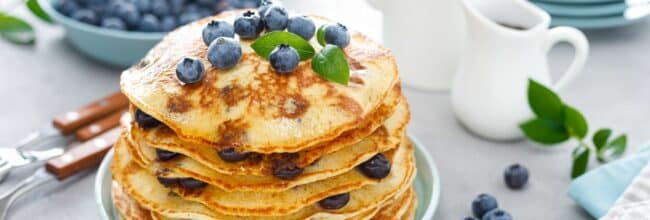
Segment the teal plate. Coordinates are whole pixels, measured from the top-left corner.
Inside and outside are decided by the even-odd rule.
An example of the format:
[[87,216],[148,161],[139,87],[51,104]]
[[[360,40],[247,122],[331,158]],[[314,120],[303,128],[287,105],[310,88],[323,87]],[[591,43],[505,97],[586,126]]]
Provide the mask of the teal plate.
[[550,3],[565,4],[572,4],[581,5],[594,4],[611,3],[620,2],[624,2],[624,0],[534,0],[534,1]]
[[581,17],[602,17],[607,16],[620,15],[624,13],[629,6],[627,2],[617,2],[602,4],[585,5],[569,4],[548,3],[548,2],[531,1],[532,3],[546,11],[553,16]]
[[[421,220],[429,220],[433,219],[434,214],[438,205],[441,187],[437,168],[432,157],[425,146],[418,139],[411,135],[408,135],[415,147],[415,151],[417,174],[414,184],[418,200],[418,206],[416,212],[416,219]],[[120,220],[119,216],[113,204],[111,196],[111,186],[112,182],[110,170],[113,156],[112,149],[103,160],[99,168],[95,181],[95,195],[99,210],[100,215],[102,220]]]
[[551,22],[552,26],[572,26],[581,29],[599,29],[617,27],[625,26],[633,24],[642,21],[647,18],[650,13],[650,5],[647,5],[643,7],[638,7],[630,8],[621,15],[612,16],[606,17],[573,17],[553,16]]

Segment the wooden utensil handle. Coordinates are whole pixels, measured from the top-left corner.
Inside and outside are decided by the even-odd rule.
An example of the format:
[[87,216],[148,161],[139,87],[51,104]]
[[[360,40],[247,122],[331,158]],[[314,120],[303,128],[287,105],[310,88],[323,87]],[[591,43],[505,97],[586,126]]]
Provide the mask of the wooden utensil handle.
[[54,118],[53,125],[65,135],[69,134],[78,128],[106,115],[119,109],[126,108],[128,105],[128,100],[120,91],[111,95],[95,101],[74,111],[67,112]]
[[46,169],[55,175],[60,180],[64,179],[78,172],[97,165],[99,164],[104,156],[116,141],[121,131],[121,126],[110,130],[92,139],[70,148],[67,152],[60,156],[49,160],[46,164]]
[[126,109],[123,109],[116,112],[112,113],[105,117],[97,121],[82,127],[75,132],[75,136],[78,141],[83,142],[92,138],[112,128],[117,127],[120,123],[120,119],[122,115],[126,113]]

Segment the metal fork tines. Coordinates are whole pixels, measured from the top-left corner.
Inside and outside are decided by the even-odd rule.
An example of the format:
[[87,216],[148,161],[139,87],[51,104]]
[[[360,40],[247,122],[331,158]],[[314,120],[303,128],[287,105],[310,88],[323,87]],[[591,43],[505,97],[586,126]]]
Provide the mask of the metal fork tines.
[[24,151],[20,149],[10,148],[0,148],[0,182],[2,182],[5,178],[12,168],[23,166],[35,162],[40,161],[44,161],[49,159],[64,154],[64,147],[56,147],[45,150],[26,150]]

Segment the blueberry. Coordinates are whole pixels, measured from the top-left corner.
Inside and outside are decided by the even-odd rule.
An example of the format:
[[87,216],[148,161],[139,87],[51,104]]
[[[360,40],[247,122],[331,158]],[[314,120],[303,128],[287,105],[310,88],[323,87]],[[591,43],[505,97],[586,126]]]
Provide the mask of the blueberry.
[[187,13],[188,12],[199,12],[201,8],[202,7],[195,3],[191,3],[184,6],[186,7],[183,8],[183,12]]
[[188,24],[192,22],[202,18],[202,16],[197,12],[185,12],[179,16],[179,24],[182,25]]
[[140,13],[134,4],[128,2],[122,1],[113,1],[109,3],[105,11],[106,16],[113,17],[117,17],[121,19],[130,27],[137,27],[140,22],[140,18],[141,14]]
[[167,187],[175,185],[179,183],[179,179],[177,178],[172,178],[162,177],[158,176],[157,178],[158,182]]
[[234,38],[234,29],[233,25],[229,24],[228,22],[222,21],[216,21],[216,20],[208,23],[204,28],[202,32],[202,35],[204,43],[209,46],[211,42],[220,37],[223,37]]
[[155,0],[152,2],[151,11],[154,15],[155,15],[159,17],[163,17],[171,14],[172,11],[170,6],[168,2],[165,0]]
[[339,23],[338,23],[334,25],[328,25],[324,30],[324,39],[326,44],[332,44],[337,46],[341,48],[344,48],[349,44],[350,40],[350,36],[346,26],[343,25]]
[[238,152],[233,148],[227,148],[218,152],[219,157],[223,160],[227,162],[237,162],[245,160],[249,157],[251,153],[249,152]]
[[161,123],[161,122],[156,119],[145,113],[139,109],[138,108],[135,112],[135,120],[139,127],[143,129],[148,129],[156,127],[162,124]]
[[196,3],[202,6],[208,7],[212,6],[217,3],[218,3],[218,0],[195,0]]
[[229,0],[229,5],[235,8],[241,9],[246,8],[256,8],[260,6],[260,1],[258,0]]
[[475,218],[471,217],[466,217],[462,220],[477,220]]
[[207,8],[201,8],[198,13],[202,16],[200,17],[208,17],[214,15],[213,11],[211,9]]
[[234,23],[234,31],[243,39],[253,39],[259,36],[262,31],[264,26],[259,15],[252,11],[247,11],[241,15],[242,16],[237,17]]
[[519,164],[513,164],[506,168],[504,172],[504,179],[507,186],[512,189],[521,189],[527,182],[529,178],[529,173],[527,168]]
[[85,9],[89,9],[94,11],[99,15],[103,13],[105,9],[107,4],[110,1],[104,0],[80,0],[79,2],[87,8]]
[[269,56],[269,61],[271,65],[276,72],[283,73],[288,73],[292,72],[297,68],[300,58],[298,52],[293,48],[285,44],[281,44],[272,51]]
[[183,178],[179,180],[180,185],[188,189],[198,189],[206,186],[208,185],[204,182],[191,178]]
[[274,5],[267,9],[264,15],[263,13],[262,20],[263,20],[268,31],[272,31],[283,30],[286,28],[289,19],[287,10],[283,7]]
[[94,11],[87,9],[83,9],[77,11],[72,14],[72,18],[78,21],[89,24],[94,25],[99,25],[100,23],[99,17]]
[[139,12],[144,13],[148,13],[152,12],[153,1],[161,1],[159,0],[132,0],[133,3],[139,11]]
[[55,2],[54,7],[55,9],[64,15],[68,16],[72,16],[72,14],[80,8],[79,4],[74,0],[60,0]]
[[344,194],[340,194],[328,197],[318,202],[320,206],[324,209],[328,209],[330,210],[335,209],[339,209],[343,207],[349,202],[350,198],[350,194],[348,193],[342,193]]
[[163,161],[167,161],[173,159],[179,155],[178,153],[164,150],[162,149],[155,149],[158,160]]
[[260,15],[264,15],[269,8],[274,5],[280,5],[282,4],[274,0],[261,0],[257,9]]
[[187,0],[169,0],[169,4],[171,8],[171,13],[174,15],[180,15],[183,11],[187,2],[185,1]]
[[204,78],[205,74],[205,69],[203,64],[200,60],[191,58],[184,58],[176,65],[176,74],[178,79],[185,84],[193,84],[199,82]]
[[481,219],[482,220],[512,220],[513,218],[509,213],[500,209],[495,209],[485,214]]
[[127,28],[126,24],[120,18],[112,17],[106,17],[102,20],[101,25],[102,27],[110,29],[121,30],[126,30]]
[[482,218],[486,213],[490,211],[498,208],[498,204],[496,198],[488,194],[479,194],[478,197],[473,200],[471,207],[472,207],[472,211],[475,217],[480,218]]
[[377,179],[381,179],[385,177],[390,173],[391,167],[390,161],[382,154],[380,153],[374,156],[370,159],[362,163],[358,167],[364,175],[370,178]]
[[178,26],[178,23],[175,17],[171,16],[165,16],[160,22],[160,27],[161,31],[166,32],[173,30]]
[[315,32],[315,27],[314,23],[309,17],[305,16],[295,16],[288,20],[287,30],[292,33],[296,34],[300,36],[306,40],[308,40],[312,38]]
[[282,163],[276,163],[272,166],[273,174],[276,177],[285,180],[290,180],[296,177],[302,173],[303,169],[297,166],[295,163],[291,162],[284,162]]
[[150,14],[147,14],[143,15],[138,26],[137,30],[145,32],[159,32],[161,28],[160,27],[160,22],[158,18],[154,15]]
[[220,37],[216,39],[209,45],[207,55],[208,59],[212,65],[219,69],[227,69],[232,67],[236,65],[239,61],[241,57],[242,53],[241,47],[239,43],[235,39],[226,37]]

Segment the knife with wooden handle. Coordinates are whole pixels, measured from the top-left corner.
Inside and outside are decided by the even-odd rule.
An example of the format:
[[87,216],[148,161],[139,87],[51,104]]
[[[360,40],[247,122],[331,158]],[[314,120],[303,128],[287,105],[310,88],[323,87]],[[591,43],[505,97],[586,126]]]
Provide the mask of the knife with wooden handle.
[[62,180],[84,170],[97,166],[116,141],[121,131],[121,126],[110,130],[94,138],[80,144],[72,147],[66,152],[60,156],[49,160],[44,167],[40,168],[34,174],[22,181],[13,189],[0,197],[0,220],[4,220],[9,209],[14,201],[22,195],[31,190],[48,182],[56,180]]
[[[68,135],[79,129],[84,130],[74,136],[80,141],[84,141],[111,128],[117,126],[114,122],[108,123],[102,120],[102,126],[93,126],[95,121],[111,114],[122,110],[128,108],[128,100],[121,92],[117,92],[105,97],[94,101],[75,110],[64,113],[55,117],[51,125],[44,127],[32,133],[13,146],[13,148],[20,148],[30,146],[39,146],[43,144],[58,141],[66,141],[68,142],[72,140]],[[115,125],[111,127],[107,127],[108,124]],[[115,117],[110,118],[115,120]]]

